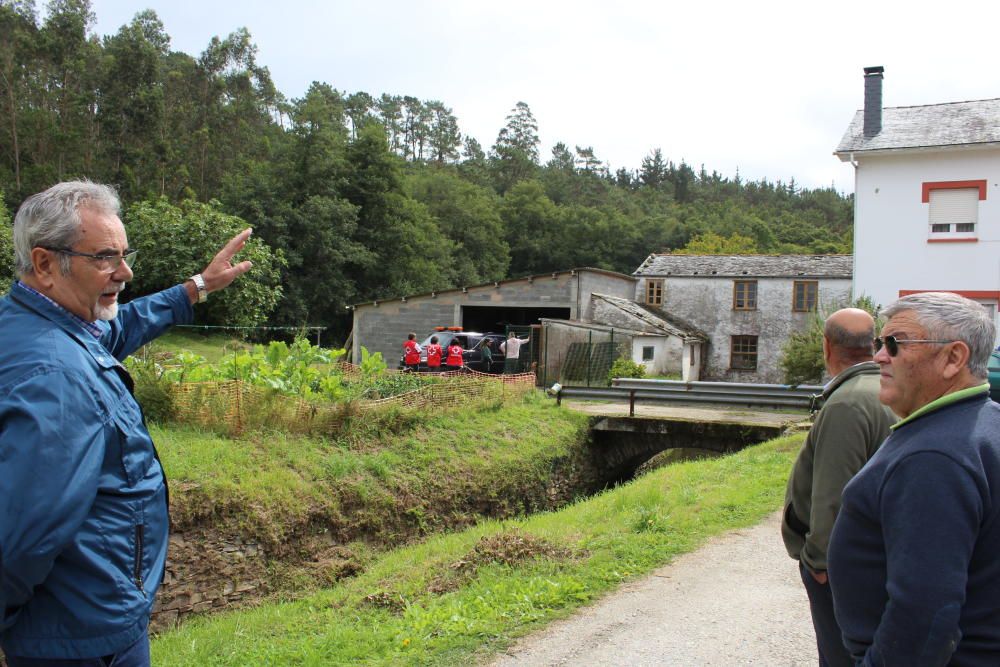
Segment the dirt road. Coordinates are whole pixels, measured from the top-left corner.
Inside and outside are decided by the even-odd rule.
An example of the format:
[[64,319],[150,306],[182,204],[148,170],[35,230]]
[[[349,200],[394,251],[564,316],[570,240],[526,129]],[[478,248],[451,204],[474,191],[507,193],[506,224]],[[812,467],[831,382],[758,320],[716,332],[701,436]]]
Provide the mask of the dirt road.
[[779,533],[778,513],[753,528],[730,532],[713,540],[696,552],[685,555],[646,578],[628,585],[571,617],[521,641],[492,663],[493,667],[587,666],[718,665],[816,665],[817,658],[806,596],[797,574],[797,565],[784,552]]

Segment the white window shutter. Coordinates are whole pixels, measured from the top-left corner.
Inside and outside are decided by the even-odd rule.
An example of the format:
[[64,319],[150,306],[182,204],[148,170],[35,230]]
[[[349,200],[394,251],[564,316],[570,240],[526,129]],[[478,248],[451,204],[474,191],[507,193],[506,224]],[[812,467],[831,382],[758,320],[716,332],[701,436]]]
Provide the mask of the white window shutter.
[[942,224],[974,224],[978,222],[979,195],[979,188],[962,188],[958,189],[934,189],[929,192],[929,221],[931,225]]

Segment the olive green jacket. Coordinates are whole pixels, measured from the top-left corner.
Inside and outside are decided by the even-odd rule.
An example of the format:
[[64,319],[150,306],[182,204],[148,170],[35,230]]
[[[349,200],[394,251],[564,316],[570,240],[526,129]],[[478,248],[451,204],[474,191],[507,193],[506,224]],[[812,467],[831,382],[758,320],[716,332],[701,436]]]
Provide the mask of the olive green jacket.
[[864,465],[890,433],[890,427],[896,420],[895,415],[877,400],[880,386],[878,365],[873,362],[863,362],[844,370],[829,382],[822,394],[823,406],[817,414],[801,451],[793,467],[787,485],[782,524],[782,536],[789,556],[802,561],[813,573],[827,570],[827,550],[830,534],[839,509],[844,486]]

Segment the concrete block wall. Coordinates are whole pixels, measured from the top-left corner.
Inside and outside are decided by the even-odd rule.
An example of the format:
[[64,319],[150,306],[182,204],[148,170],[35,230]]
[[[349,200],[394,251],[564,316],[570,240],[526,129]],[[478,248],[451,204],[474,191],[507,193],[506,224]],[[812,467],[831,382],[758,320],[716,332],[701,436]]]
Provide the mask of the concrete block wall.
[[473,287],[403,298],[398,298],[357,306],[354,311],[352,358],[357,362],[361,357],[360,349],[362,345],[372,352],[381,352],[390,367],[395,367],[401,354],[401,347],[409,332],[415,332],[421,340],[436,326],[462,326],[462,306],[487,306],[521,308],[569,308],[571,320],[580,317],[581,304],[588,308],[592,292],[620,295],[629,299],[634,291],[634,278],[583,270],[574,273],[567,271]]

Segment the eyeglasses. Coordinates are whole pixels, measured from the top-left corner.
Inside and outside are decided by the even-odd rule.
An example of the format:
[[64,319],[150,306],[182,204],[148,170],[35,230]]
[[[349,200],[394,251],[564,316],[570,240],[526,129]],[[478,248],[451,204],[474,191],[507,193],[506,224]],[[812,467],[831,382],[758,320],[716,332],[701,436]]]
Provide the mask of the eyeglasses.
[[898,354],[900,345],[913,344],[942,344],[956,342],[952,340],[920,339],[897,339],[895,336],[889,335],[888,336],[876,337],[873,341],[876,352],[880,351],[884,345],[890,357],[894,357]]
[[41,246],[43,249],[71,256],[75,256],[88,258],[94,261],[101,270],[112,272],[116,271],[121,265],[124,262],[127,267],[132,268],[136,259],[138,251],[134,249],[127,249],[121,254],[94,254],[78,252],[63,248],[47,247]]

